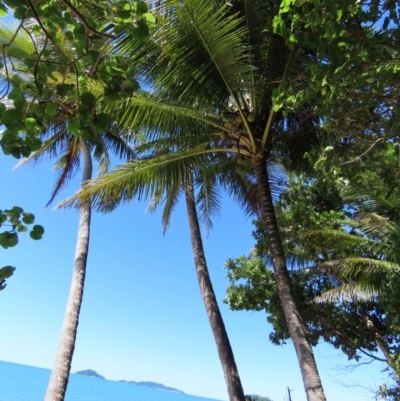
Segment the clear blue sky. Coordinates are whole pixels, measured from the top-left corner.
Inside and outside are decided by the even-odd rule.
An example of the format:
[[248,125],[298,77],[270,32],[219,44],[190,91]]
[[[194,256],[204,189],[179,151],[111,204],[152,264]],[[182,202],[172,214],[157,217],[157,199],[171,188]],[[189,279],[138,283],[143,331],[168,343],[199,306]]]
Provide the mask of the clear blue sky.
[[[183,201],[177,208],[169,231],[163,237],[160,214],[145,213],[147,203],[135,203],[120,208],[110,215],[93,215],[87,278],[72,372],[90,368],[112,380],[149,380],[178,388],[188,393],[227,401],[224,380],[214,342],[200,295],[194,269],[187,220]],[[0,209],[18,205],[35,214],[37,222],[47,229],[43,240],[36,242],[24,235],[20,235],[20,245],[10,250],[0,250],[1,266],[9,264],[18,267],[6,289],[0,293],[0,328],[1,360],[47,368],[52,367],[70,284],[78,220],[78,213],[73,210],[62,211],[45,208],[56,174],[48,162],[36,168],[11,171],[16,162],[12,157],[0,155],[1,193]],[[225,198],[220,219],[215,220],[215,228],[204,242],[211,275],[246,393],[268,396],[277,401],[284,401],[287,385],[291,387],[293,401],[306,401],[292,342],[278,348],[268,341],[270,329],[263,313],[231,312],[222,302],[227,284],[223,267],[227,258],[247,254],[253,245],[251,221],[245,219],[240,211],[230,200]],[[372,399],[372,394],[368,389],[377,387],[386,377],[379,372],[385,367],[376,363],[360,367],[353,372],[345,368],[348,360],[330,346],[322,345],[314,349],[328,400],[358,401]],[[72,194],[80,185],[76,179],[62,195]]]

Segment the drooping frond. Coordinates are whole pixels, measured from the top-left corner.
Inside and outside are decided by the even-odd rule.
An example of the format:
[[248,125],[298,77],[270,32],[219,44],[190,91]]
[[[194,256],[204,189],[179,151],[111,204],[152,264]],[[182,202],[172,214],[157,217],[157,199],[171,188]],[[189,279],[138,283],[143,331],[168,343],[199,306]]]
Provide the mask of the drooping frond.
[[61,125],[63,126],[51,128],[46,132],[47,136],[51,131],[52,135],[43,142],[41,148],[34,152],[27,158],[22,159],[17,163],[16,168],[33,166],[33,167],[45,160],[56,157],[60,153],[66,152],[69,146],[69,136],[65,125]]
[[363,285],[355,283],[353,284],[343,284],[335,288],[326,291],[319,296],[313,300],[317,303],[332,303],[348,301],[355,301],[362,302],[373,301],[379,293],[379,288],[375,285]]
[[193,122],[197,121],[202,128],[200,133],[211,128],[210,127],[224,131],[226,128],[222,125],[219,117],[211,110],[198,110],[193,107],[186,107],[174,102],[153,95],[136,93],[132,98],[125,101],[114,102],[105,108],[107,111],[115,115],[122,127],[139,132],[146,131],[146,140],[151,141],[159,138],[164,135],[173,136],[179,136],[183,131],[193,130]]
[[378,288],[380,283],[387,277],[390,272],[394,272],[400,274],[400,266],[396,263],[382,260],[359,257],[350,257],[346,258],[329,261],[326,261],[318,265],[317,269],[321,270],[337,278],[340,282],[345,283],[356,282],[360,285],[370,286],[374,285]]
[[212,218],[214,216],[218,216],[221,202],[221,193],[220,195],[221,188],[217,184],[217,176],[214,171],[212,163],[211,166],[195,171],[195,188],[197,194],[196,199],[196,203],[199,214],[199,220],[207,233],[213,228]]
[[387,256],[392,253],[388,244],[371,239],[361,235],[355,235],[339,230],[328,230],[326,229],[304,234],[304,240],[308,242],[316,244],[318,248],[323,249],[327,252],[333,252],[337,255],[354,253],[353,254],[363,255],[367,257],[373,255],[378,258],[382,257],[383,255]]
[[135,153],[133,149],[127,141],[127,138],[123,131],[110,128],[105,130],[102,134],[97,136],[94,140],[90,141],[89,145],[93,152],[93,159],[99,163],[98,170],[99,175],[102,175],[109,171],[110,163],[111,163],[110,152],[114,153],[120,159],[128,161],[134,159]]
[[67,151],[63,154],[57,162],[55,168],[59,170],[59,174],[54,186],[50,199],[46,206],[50,204],[58,194],[76,174],[76,172],[79,168],[80,164],[80,153],[79,138],[74,138],[69,144]]
[[78,205],[82,202],[91,200],[93,207],[100,211],[105,212],[113,210],[117,205],[128,202],[135,198],[139,200],[151,198],[154,196],[160,196],[159,188],[162,188],[166,193],[174,182],[180,182],[182,177],[182,171],[193,162],[199,163],[201,159],[196,160],[197,156],[203,154],[207,150],[208,142],[193,149],[158,155],[149,159],[135,160],[118,167],[112,172],[100,178],[93,180],[74,196],[61,203],[61,206],[69,206]]
[[357,227],[363,232],[367,235],[375,238],[383,240],[387,239],[392,232],[397,231],[397,226],[392,222],[388,219],[377,214],[373,213],[362,213],[357,216]]

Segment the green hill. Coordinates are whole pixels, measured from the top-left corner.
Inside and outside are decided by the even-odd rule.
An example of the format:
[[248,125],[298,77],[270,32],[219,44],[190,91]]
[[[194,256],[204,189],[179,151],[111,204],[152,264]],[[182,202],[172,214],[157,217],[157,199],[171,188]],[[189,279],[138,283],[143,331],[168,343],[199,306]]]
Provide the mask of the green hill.
[[104,377],[100,375],[96,372],[94,370],[88,369],[86,370],[84,370],[76,372],[76,374],[84,375],[85,376],[93,377],[101,379],[105,379]]

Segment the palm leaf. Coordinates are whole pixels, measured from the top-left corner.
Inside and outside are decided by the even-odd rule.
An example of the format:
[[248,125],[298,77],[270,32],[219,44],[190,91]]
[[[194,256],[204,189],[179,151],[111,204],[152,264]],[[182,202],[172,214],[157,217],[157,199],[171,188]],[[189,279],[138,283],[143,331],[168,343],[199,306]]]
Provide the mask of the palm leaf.
[[348,302],[355,301],[364,302],[371,301],[375,300],[377,295],[379,295],[379,287],[374,285],[347,284],[344,284],[332,289],[325,292],[313,300],[317,303],[332,303],[350,301]]
[[359,257],[350,257],[346,258],[323,262],[316,268],[336,277],[341,281],[350,282],[356,282],[361,285],[374,285],[378,286],[388,275],[388,273],[393,271],[400,273],[400,268],[397,263],[375,259]]

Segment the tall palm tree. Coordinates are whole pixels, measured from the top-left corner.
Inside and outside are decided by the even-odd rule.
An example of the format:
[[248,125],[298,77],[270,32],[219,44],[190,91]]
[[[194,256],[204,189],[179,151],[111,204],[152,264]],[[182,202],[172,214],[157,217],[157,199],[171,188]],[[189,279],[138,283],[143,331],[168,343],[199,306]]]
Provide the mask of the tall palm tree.
[[[324,183],[312,182],[312,188],[296,176],[295,188],[303,190],[304,186],[308,186],[305,197],[301,199],[301,193],[293,191],[294,198],[288,204],[284,200],[280,205],[280,216],[283,226],[288,227],[284,234],[286,251],[293,264],[300,269],[295,274],[310,282],[317,277],[323,277],[326,283],[315,291],[315,302],[325,304],[331,303],[347,311],[355,310],[359,321],[356,326],[364,325],[371,334],[371,343],[380,350],[385,357],[384,361],[399,375],[398,363],[394,361],[398,358],[398,322],[395,312],[398,308],[398,301],[395,295],[399,289],[397,276],[400,272],[399,234],[399,192],[395,177],[399,160],[392,160],[392,164],[387,158],[377,169],[363,173],[357,178],[360,182],[343,186],[341,191],[333,187],[329,190],[323,189]],[[331,213],[345,208],[358,211],[351,218],[343,219],[344,212]],[[307,217],[299,216],[299,211],[313,217],[308,224]],[[263,256],[267,264],[272,264],[268,254]],[[322,218],[321,213],[326,206],[326,213]],[[290,191],[283,197],[289,200]],[[387,217],[381,216],[373,211],[378,211]],[[260,242],[257,249],[261,251]],[[337,199],[333,200],[335,192]],[[319,192],[314,192],[317,187]]]
[[135,148],[135,155],[145,155],[133,162],[137,168],[137,174],[133,174],[123,166],[101,178],[93,180],[90,184],[98,182],[105,191],[100,199],[95,193],[90,201],[94,206],[103,211],[110,211],[120,203],[132,200],[133,198],[151,197],[152,201],[149,207],[152,211],[164,203],[163,216],[164,231],[168,228],[170,222],[171,214],[181,195],[184,194],[187,209],[195,268],[201,293],[211,328],[213,333],[224,374],[230,400],[239,401],[244,401],[245,397],[234,356],[212,284],[204,251],[200,227],[201,219],[208,229],[212,226],[211,216],[218,211],[219,203],[219,193],[218,188],[227,190],[250,213],[254,213],[256,209],[254,191],[251,175],[248,170],[247,166],[237,164],[226,158],[221,163],[219,155],[208,154],[195,158],[183,158],[171,161],[167,151],[168,140],[143,144]]
[[[132,151],[125,141],[115,131],[107,130],[95,140],[89,141],[85,140],[81,137],[75,137],[65,127],[57,132],[48,132],[49,138],[44,141],[40,150],[32,154],[29,158],[24,160],[21,164],[37,163],[46,156],[61,156],[55,166],[60,169],[60,174],[49,202],[49,204],[70,179],[74,177],[80,164],[80,156],[83,160],[82,173],[82,186],[92,178],[92,153],[95,160],[99,162],[99,169],[101,173],[105,171],[109,163],[109,150],[113,151],[125,159],[133,156]],[[86,271],[90,232],[91,212],[91,203],[86,203],[79,209],[79,222],[71,285],[57,350],[45,398],[46,401],[60,401],[64,400],[67,388],[79,321],[79,315],[82,302]]]
[[[83,160],[82,175],[82,186],[92,178],[92,158],[99,163],[99,173],[104,174],[108,169],[111,161],[109,151],[113,152],[125,160],[133,158],[133,152],[119,130],[112,126],[104,113],[96,112],[96,98],[103,95],[104,88],[101,82],[94,79],[88,79],[83,87],[79,88],[79,95],[75,101],[67,98],[54,89],[60,86],[78,82],[78,77],[72,74],[59,74],[55,72],[48,79],[48,85],[55,90],[51,99],[53,115],[49,123],[38,136],[43,140],[41,147],[20,162],[17,166],[34,165],[47,158],[59,157],[55,166],[60,171],[48,204],[52,202],[57,195],[75,175],[79,168],[81,155]],[[90,231],[91,207],[90,202],[84,204],[80,209],[78,233],[71,286],[57,351],[45,398],[46,401],[63,401],[67,388],[72,359],[74,351],[85,280]],[[16,36],[12,27],[0,26],[0,42],[7,43],[13,38],[12,43],[4,47],[7,60],[17,66],[29,55],[35,53],[40,46],[41,37],[34,37],[26,31],[20,30]],[[57,49],[51,49],[55,52],[62,51],[64,56],[67,54],[74,58],[74,48],[59,31],[60,38]],[[27,85],[36,78],[33,71],[25,70],[17,76]],[[79,119],[83,116],[88,121],[85,125]],[[8,74],[4,81],[12,78],[13,74]],[[45,106],[39,102],[39,109]]]
[[[136,63],[144,81],[152,85],[152,91],[149,95],[138,94],[126,102],[116,102],[108,109],[115,114],[122,125],[131,129],[146,129],[147,140],[157,140],[167,137],[181,143],[187,138],[186,150],[170,157],[169,161],[210,153],[225,153],[230,156],[235,155],[238,163],[246,159],[253,165],[264,224],[267,230],[275,275],[290,334],[297,354],[308,400],[313,401],[326,400],[313,354],[302,320],[291,291],[291,286],[271,195],[267,161],[276,158],[290,160],[301,159],[305,150],[318,140],[312,125],[313,110],[303,110],[286,116],[278,110],[273,100],[281,88],[290,81],[295,92],[297,86],[304,85],[304,64],[312,57],[298,48],[289,49],[285,47],[283,39],[272,33],[272,19],[279,9],[275,2],[236,0],[225,2],[185,0],[181,1],[169,0],[164,6],[159,26],[152,38],[139,46],[125,40],[115,49],[131,56],[132,63]],[[203,133],[196,131],[199,140],[203,139],[203,146],[192,147],[190,141],[193,135],[188,131],[182,135],[182,128],[191,120],[214,130],[215,135],[222,136],[219,149],[207,147],[211,140],[208,129]],[[103,186],[90,186],[90,193],[105,195]],[[125,173],[137,174],[137,164],[125,165]]]

